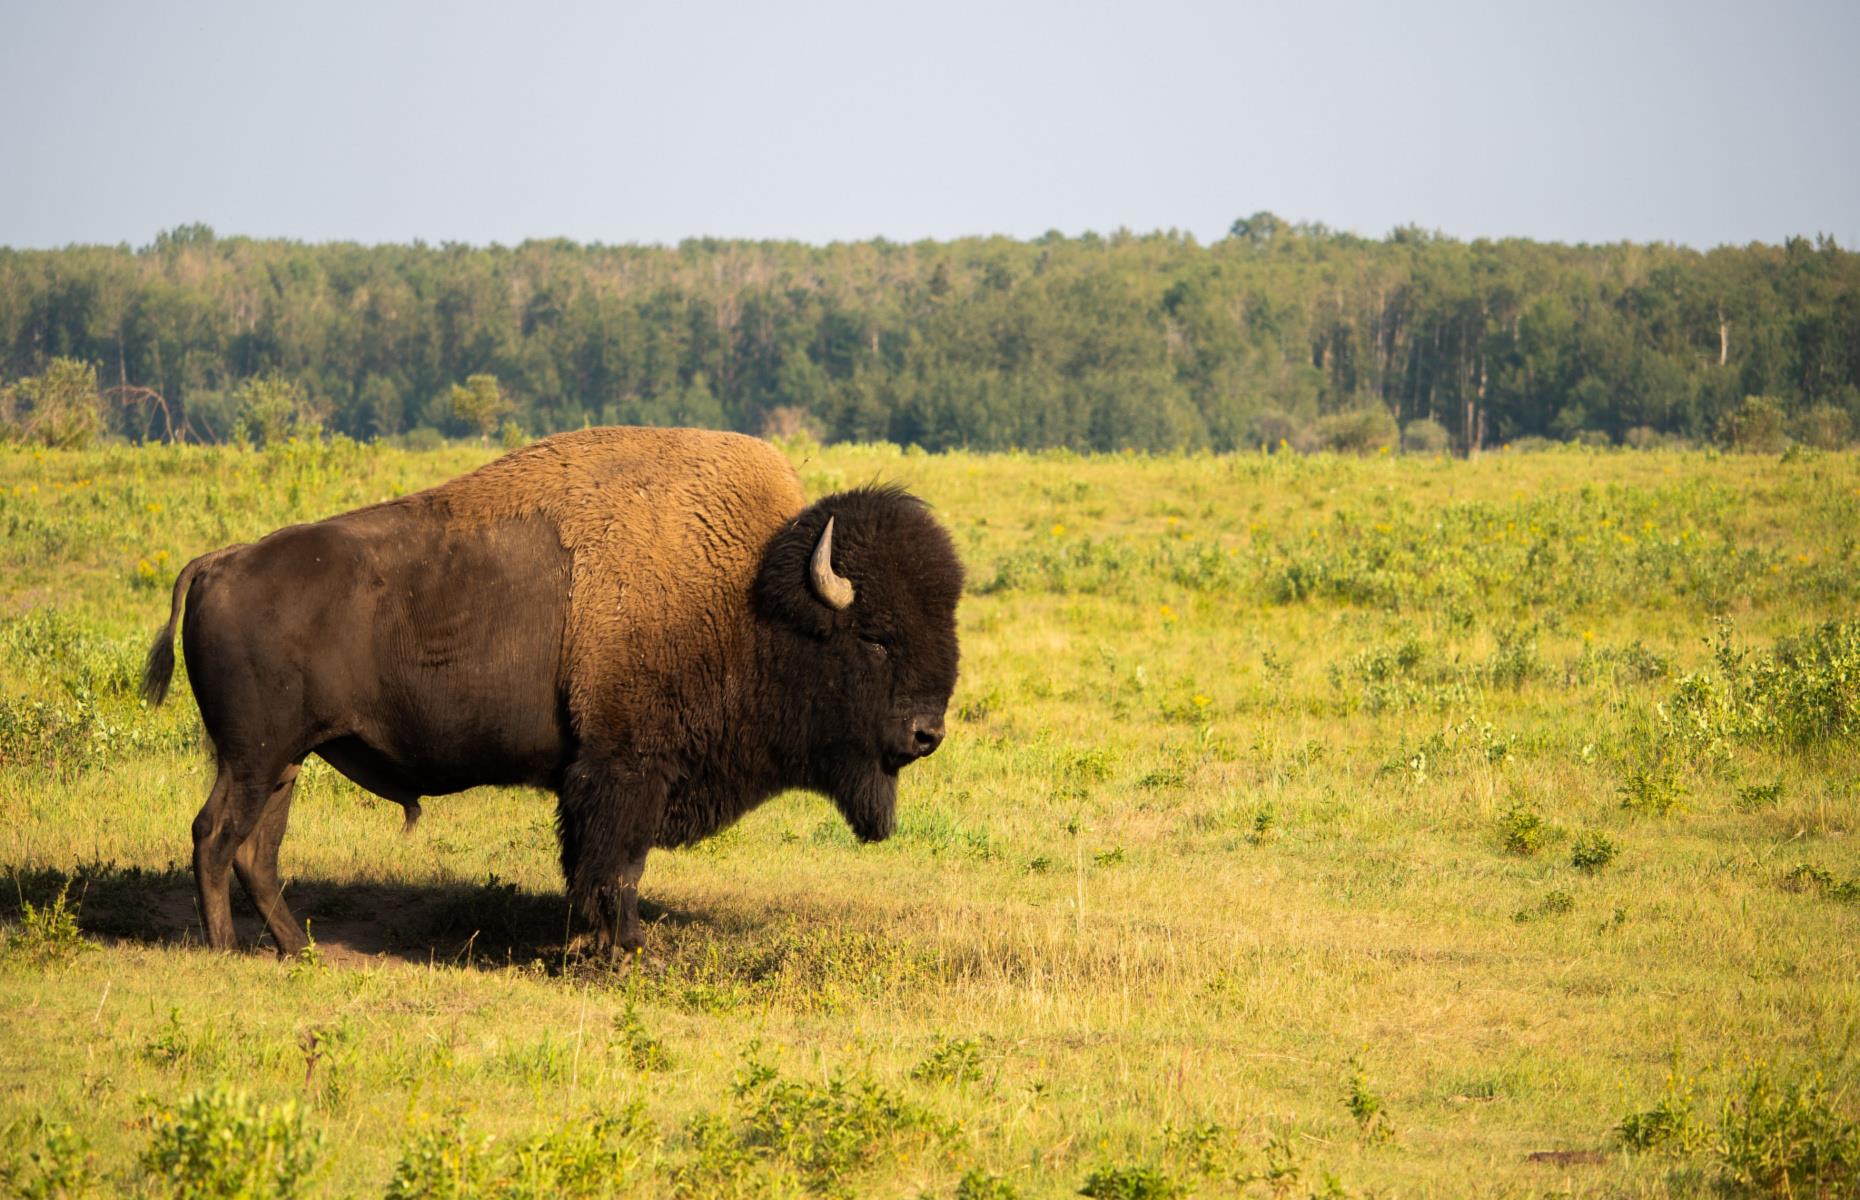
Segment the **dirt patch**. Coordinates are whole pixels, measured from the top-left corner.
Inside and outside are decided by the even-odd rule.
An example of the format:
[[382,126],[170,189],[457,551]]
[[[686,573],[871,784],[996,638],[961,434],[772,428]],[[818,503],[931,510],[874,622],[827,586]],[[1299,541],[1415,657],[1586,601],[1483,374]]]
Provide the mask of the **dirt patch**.
[[1608,1156],[1601,1151],[1589,1150],[1550,1150],[1530,1153],[1527,1157],[1528,1162],[1559,1166],[1602,1165],[1608,1161]]

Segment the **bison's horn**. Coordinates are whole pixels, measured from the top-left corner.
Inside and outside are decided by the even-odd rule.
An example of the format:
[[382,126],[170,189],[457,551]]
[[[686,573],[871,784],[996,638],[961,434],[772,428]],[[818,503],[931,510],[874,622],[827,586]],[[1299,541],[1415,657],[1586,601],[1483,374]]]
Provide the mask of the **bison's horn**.
[[854,601],[854,589],[852,583],[834,571],[831,560],[834,519],[830,516],[812,555],[810,566],[810,582],[814,591],[823,602],[837,610],[844,610]]

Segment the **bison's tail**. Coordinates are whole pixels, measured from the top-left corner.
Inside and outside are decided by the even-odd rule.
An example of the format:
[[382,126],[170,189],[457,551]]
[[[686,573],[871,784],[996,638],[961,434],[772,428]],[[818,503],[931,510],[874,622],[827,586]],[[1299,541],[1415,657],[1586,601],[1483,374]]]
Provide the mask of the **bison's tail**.
[[168,692],[175,662],[174,645],[174,628],[187,590],[198,571],[225,551],[214,551],[196,558],[186,564],[177,577],[172,591],[170,614],[167,622],[158,632],[147,659],[141,689],[143,697],[153,705],[162,705]]

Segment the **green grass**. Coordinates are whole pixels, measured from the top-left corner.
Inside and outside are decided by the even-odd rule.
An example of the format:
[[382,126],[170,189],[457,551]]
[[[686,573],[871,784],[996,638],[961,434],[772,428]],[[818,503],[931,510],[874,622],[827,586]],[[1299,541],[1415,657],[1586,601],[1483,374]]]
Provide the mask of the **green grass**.
[[[188,827],[209,780],[189,693],[154,711],[135,699],[137,671],[179,565],[203,550],[439,481],[487,458],[477,447],[413,454],[341,443],[253,452],[166,448],[0,453],[0,1193],[181,1194],[177,1179],[297,1180],[310,1195],[1019,1195],[1662,1195],[1839,1187],[1860,1103],[1860,843],[1860,456],[1550,453],[1480,459],[909,454],[883,447],[790,448],[811,493],[893,479],[929,498],[957,534],[972,580],[960,614],[965,659],[945,748],[904,775],[897,836],[862,848],[821,798],[780,797],[710,843],[650,859],[645,959],[616,973],[571,947],[547,796],[492,788],[432,801],[414,835],[399,836],[400,812],[312,761],[300,782],[282,869],[318,950],[301,962],[204,953],[192,911]],[[212,1129],[243,1130],[244,1157],[213,1161]],[[238,898],[242,937],[260,928]]]

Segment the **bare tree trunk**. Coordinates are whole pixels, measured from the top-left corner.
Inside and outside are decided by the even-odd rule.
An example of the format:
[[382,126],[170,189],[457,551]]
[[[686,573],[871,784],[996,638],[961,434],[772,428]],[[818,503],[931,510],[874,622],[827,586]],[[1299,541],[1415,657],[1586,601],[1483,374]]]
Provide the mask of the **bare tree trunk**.
[[1468,458],[1476,457],[1482,451],[1486,429],[1486,395],[1488,376],[1485,357],[1482,349],[1479,355],[1478,382],[1475,404],[1475,421],[1469,429]]
[[1719,329],[1720,351],[1718,363],[1720,367],[1727,365],[1728,359],[1728,333],[1730,324],[1720,309],[1718,314],[1719,320]]

